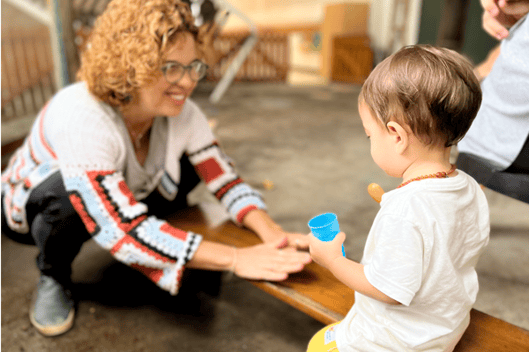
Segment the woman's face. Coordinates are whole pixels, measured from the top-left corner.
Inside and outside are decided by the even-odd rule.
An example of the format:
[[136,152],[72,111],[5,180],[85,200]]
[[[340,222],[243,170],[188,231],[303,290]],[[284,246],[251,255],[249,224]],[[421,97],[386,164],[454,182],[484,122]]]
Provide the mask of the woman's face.
[[[187,71],[178,82],[171,84],[166,81],[164,75],[160,74],[159,78],[147,86],[140,88],[137,94],[135,108],[139,108],[142,112],[150,117],[161,116],[176,116],[180,114],[187,98],[190,96],[197,84],[190,76]],[[190,64],[197,59],[195,41],[193,37],[190,33],[185,33],[168,49],[166,61],[175,61],[185,66]]]

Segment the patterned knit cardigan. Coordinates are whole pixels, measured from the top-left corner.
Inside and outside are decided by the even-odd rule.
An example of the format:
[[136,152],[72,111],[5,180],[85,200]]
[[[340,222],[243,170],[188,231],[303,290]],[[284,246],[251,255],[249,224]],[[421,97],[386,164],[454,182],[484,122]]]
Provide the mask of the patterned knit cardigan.
[[94,240],[118,260],[142,272],[163,289],[175,295],[180,287],[184,265],[192,258],[202,239],[200,235],[172,227],[165,221],[147,214],[147,206],[140,201],[157,188],[163,196],[172,201],[176,196],[180,179],[179,159],[185,153],[208,188],[230,213],[234,221],[240,224],[247,213],[254,209],[265,209],[265,205],[259,193],[242,181],[235,171],[231,162],[222,152],[208,125],[206,118],[194,102],[189,99],[178,117],[156,117],[152,126],[150,151],[143,167],[138,162],[125,125],[119,113],[107,105],[97,101],[87,90],[84,83],[80,82],[61,90],[40,112],[25,142],[14,154],[2,176],[3,210],[10,228],[22,234],[29,233],[25,207],[32,190],[56,171],[60,171],[71,202]]

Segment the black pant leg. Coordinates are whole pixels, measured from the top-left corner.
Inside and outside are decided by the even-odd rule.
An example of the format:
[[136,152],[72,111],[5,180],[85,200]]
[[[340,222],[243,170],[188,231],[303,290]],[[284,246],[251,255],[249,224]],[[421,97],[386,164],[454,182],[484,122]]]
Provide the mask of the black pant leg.
[[84,243],[91,238],[80,217],[71,204],[63,182],[62,176],[59,171],[52,175],[32,192],[28,200],[27,210],[31,233],[36,245],[40,249],[36,260],[37,266],[42,274],[53,277],[66,286],[70,281],[72,263]]
[[528,136],[521,150],[513,162],[504,172],[515,173],[529,174],[529,136]]

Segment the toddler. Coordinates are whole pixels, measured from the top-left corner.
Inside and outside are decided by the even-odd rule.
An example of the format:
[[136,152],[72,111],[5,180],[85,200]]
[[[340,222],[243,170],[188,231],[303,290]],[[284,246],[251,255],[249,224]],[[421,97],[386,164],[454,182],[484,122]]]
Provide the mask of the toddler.
[[312,258],[330,271],[341,281],[355,291],[355,302],[344,320],[325,328],[315,335],[309,344],[308,351],[452,351],[469,324],[470,313],[478,291],[478,280],[475,266],[489,239],[489,213],[486,198],[476,181],[449,163],[450,149],[466,134],[481,104],[481,90],[470,62],[454,51],[425,45],[416,45],[403,48],[377,65],[364,84],[359,97],[359,112],[367,136],[370,140],[372,157],[376,164],[390,176],[402,178],[400,186],[382,196],[381,206],[368,235],[361,264],[343,257],[340,249],[346,235],[341,231],[332,242],[323,242],[310,235],[310,250]]

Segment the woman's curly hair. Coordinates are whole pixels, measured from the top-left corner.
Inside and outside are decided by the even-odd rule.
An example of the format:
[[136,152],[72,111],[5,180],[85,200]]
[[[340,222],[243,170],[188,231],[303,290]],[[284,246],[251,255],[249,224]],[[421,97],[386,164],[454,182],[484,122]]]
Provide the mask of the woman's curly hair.
[[138,88],[145,86],[161,75],[160,68],[164,61],[168,47],[179,39],[184,32],[191,33],[197,43],[198,55],[202,56],[203,35],[194,24],[194,19],[187,4],[177,0],[112,0],[97,20],[91,34],[88,45],[81,55],[81,66],[78,73],[78,79],[85,81],[90,92],[98,98],[112,106],[120,108],[127,104],[134,95]]

